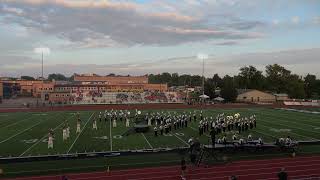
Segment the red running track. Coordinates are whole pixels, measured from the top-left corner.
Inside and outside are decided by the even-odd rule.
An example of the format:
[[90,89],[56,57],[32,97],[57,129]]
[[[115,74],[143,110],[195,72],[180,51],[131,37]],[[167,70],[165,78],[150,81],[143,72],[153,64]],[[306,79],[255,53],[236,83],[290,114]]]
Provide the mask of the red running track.
[[[231,175],[236,175],[241,180],[256,180],[258,179],[277,180],[277,174],[282,167],[286,168],[286,172],[288,173],[289,179],[304,179],[309,178],[316,179],[320,179],[320,156],[305,156],[307,157],[284,158],[264,160],[251,160],[234,162],[224,165],[220,165],[208,167],[193,167],[189,166],[187,169],[187,180],[228,180]],[[137,169],[119,170],[108,172],[97,172],[73,174],[67,174],[68,180],[143,180],[180,180],[180,166],[167,166],[166,167],[146,168]],[[52,176],[43,176],[19,178],[13,180],[61,180],[61,175],[54,175]]]

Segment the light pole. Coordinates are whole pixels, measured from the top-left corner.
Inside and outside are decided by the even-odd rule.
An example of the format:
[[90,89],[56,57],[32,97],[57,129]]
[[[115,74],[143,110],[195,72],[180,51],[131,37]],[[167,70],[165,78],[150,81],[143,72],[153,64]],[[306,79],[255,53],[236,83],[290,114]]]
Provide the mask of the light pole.
[[41,47],[37,48],[34,48],[34,52],[37,54],[41,54],[41,78],[44,79],[44,55],[46,54],[50,54],[50,49],[46,47]]
[[[41,54],[41,80],[42,80],[40,92],[40,99],[43,94],[44,96],[43,80],[44,82],[44,54],[50,54],[50,48],[46,47],[41,47],[37,48],[34,48],[34,52],[37,54]],[[44,98],[45,100],[45,95]]]
[[197,57],[198,59],[202,60],[202,101],[204,102],[205,95],[204,92],[204,84],[205,80],[204,75],[204,69],[205,59],[209,58],[208,57],[208,55],[206,54],[198,54]]
[[42,68],[41,73],[42,71],[42,77],[41,75],[42,79],[44,79],[43,72],[43,51],[41,52],[42,54]]

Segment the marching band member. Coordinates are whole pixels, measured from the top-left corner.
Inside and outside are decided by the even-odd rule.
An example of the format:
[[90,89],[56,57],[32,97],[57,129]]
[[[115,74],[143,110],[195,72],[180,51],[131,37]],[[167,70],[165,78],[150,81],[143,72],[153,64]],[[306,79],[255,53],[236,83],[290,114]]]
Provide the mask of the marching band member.
[[117,127],[116,117],[115,119],[114,117],[113,122],[113,126],[112,124],[113,128]]
[[53,139],[54,133],[52,129],[50,129],[48,135],[48,149],[53,149]]
[[97,122],[95,118],[93,121],[93,130],[97,130]]
[[126,121],[126,127],[130,127],[130,120],[127,116]]
[[77,123],[76,127],[77,125],[76,129],[76,133],[80,133],[81,129],[81,122],[80,118],[78,118]]

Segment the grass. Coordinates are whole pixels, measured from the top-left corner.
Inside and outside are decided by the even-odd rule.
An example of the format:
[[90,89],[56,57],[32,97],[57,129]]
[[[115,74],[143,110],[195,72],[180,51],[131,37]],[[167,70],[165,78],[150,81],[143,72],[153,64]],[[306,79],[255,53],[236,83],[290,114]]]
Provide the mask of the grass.
[[[79,113],[82,120],[82,132],[78,136],[75,131],[76,123],[75,112],[56,112],[34,113],[0,113],[0,156],[5,157],[13,156],[16,157],[23,156],[88,152],[130,150],[173,147],[185,147],[187,140],[191,137],[198,137],[198,122],[194,122],[190,123],[188,128],[181,129],[173,132],[168,136],[162,136],[154,137],[153,131],[143,134],[134,134],[127,136],[121,136],[127,129],[124,121],[118,123],[116,128],[110,127],[110,122],[98,122],[98,131],[92,130],[92,120],[98,112],[92,111],[83,111]],[[290,136],[296,140],[320,140],[320,115],[263,108],[252,108],[248,109],[242,108],[240,109],[216,109],[204,110],[204,116],[215,116],[220,113],[234,114],[239,111],[242,116],[248,116],[255,113],[257,117],[257,128],[241,134],[245,138],[250,133],[255,138],[261,137],[267,142],[274,142],[275,138]],[[96,170],[104,170],[108,164],[116,169],[122,169],[127,167],[156,166],[166,164],[175,164],[179,161],[181,157],[175,153],[167,153],[163,154],[155,154],[101,158],[71,160],[19,163],[0,165],[4,171],[6,176],[16,176],[20,175],[56,173],[72,172]],[[71,138],[66,142],[62,142],[62,124],[65,119],[68,120],[71,130]],[[54,149],[48,151],[46,142],[48,130],[51,128],[55,131]],[[319,153],[319,146],[302,147],[302,153]],[[240,153],[231,155],[233,159],[241,159],[249,155]],[[204,144],[208,143],[208,136],[202,136],[198,139]],[[180,112],[195,110],[174,110]],[[232,135],[230,132],[227,136],[230,139]],[[258,158],[254,155],[250,155],[251,158]],[[103,139],[104,135],[108,139]],[[110,135],[112,138],[112,143],[110,140]]]

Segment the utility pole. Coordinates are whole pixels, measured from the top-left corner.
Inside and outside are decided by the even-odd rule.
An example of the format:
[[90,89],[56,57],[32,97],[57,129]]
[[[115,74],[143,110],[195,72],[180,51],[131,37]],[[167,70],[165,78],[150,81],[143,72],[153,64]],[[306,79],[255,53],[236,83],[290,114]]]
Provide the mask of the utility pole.
[[42,52],[42,77],[41,75],[42,79],[44,79],[43,70],[43,50]]
[[202,73],[202,93],[204,99],[204,57],[202,58],[203,62]]

